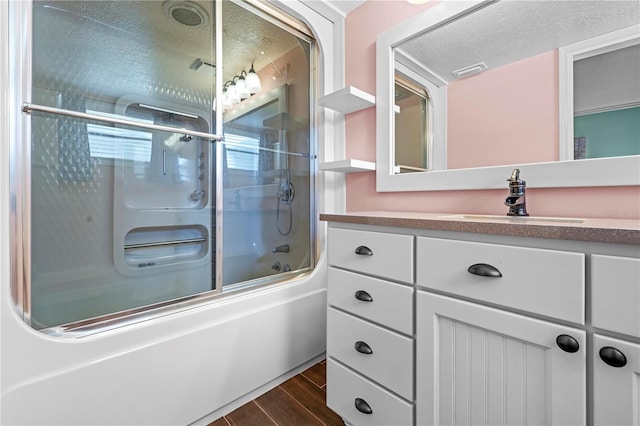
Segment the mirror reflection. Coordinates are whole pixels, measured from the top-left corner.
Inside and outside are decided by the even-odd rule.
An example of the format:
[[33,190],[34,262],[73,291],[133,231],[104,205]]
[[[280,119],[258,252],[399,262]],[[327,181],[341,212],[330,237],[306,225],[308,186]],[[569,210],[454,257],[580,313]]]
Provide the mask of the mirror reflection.
[[394,165],[397,173],[402,173],[422,171],[428,171],[429,167],[430,150],[429,125],[431,116],[429,112],[430,100],[428,92],[417,83],[411,81],[396,72],[395,85],[395,103],[396,107],[395,116],[395,160]]
[[[515,164],[547,162],[562,160],[560,152],[565,149],[576,153],[568,158],[580,159],[638,155],[640,151],[639,108],[640,104],[638,39],[625,47],[575,61],[575,137],[562,140],[559,135],[562,117],[558,118],[558,104],[560,80],[558,48],[635,25],[640,21],[640,4],[636,1],[526,1],[503,0],[482,3],[470,12],[430,29],[416,29],[416,35],[393,46],[393,61],[417,72],[444,91],[446,110],[444,129],[427,128],[427,136],[438,130],[446,132],[446,169],[458,169]],[[424,138],[400,136],[407,126],[401,122],[400,114],[394,114],[392,174],[407,171],[401,166],[406,160],[408,166],[429,169],[428,163],[415,163],[423,158]],[[411,118],[413,122],[419,128],[427,114]],[[415,162],[407,161],[400,153],[407,153]],[[581,103],[588,98],[591,106],[582,108]]]
[[575,61],[574,65],[574,159],[599,158],[640,154],[640,45],[637,44]]

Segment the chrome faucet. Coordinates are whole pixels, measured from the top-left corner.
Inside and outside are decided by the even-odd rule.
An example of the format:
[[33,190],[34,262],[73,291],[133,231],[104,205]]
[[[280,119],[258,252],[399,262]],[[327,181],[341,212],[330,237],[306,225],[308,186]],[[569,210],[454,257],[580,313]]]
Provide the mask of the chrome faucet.
[[513,169],[511,176],[507,181],[509,182],[509,195],[505,200],[505,205],[509,207],[509,210],[506,216],[529,216],[526,210],[526,205],[525,192],[526,182],[520,179],[520,169]]

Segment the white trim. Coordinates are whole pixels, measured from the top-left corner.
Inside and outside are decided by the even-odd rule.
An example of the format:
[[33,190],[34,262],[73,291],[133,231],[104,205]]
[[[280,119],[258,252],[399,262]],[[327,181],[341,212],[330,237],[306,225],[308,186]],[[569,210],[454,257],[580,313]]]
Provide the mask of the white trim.
[[591,57],[627,47],[640,43],[640,24],[585,40],[559,48],[559,157],[561,161],[574,159],[574,147],[573,143],[574,133],[574,80],[574,70],[573,65],[575,61]]

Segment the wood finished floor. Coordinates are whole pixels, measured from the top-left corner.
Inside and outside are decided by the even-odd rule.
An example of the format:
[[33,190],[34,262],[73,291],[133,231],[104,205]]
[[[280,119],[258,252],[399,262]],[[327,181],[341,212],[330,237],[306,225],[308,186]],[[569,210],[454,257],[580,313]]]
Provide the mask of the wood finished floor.
[[326,362],[324,360],[306,370],[252,401],[242,406],[225,416],[209,424],[208,426],[318,426],[324,425],[329,426],[339,425],[344,426],[343,420],[326,406]]

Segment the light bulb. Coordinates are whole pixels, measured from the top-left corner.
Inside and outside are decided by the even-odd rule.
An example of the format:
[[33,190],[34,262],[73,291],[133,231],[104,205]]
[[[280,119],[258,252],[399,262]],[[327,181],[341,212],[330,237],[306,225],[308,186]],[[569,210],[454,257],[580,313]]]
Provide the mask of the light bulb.
[[236,83],[235,82],[236,90],[237,94],[240,99],[244,99],[248,98],[251,94],[244,77],[240,76]]
[[226,88],[223,93],[223,99],[222,97],[223,103],[223,108],[226,109],[231,108],[233,105],[233,103],[229,97]]
[[229,101],[233,104],[239,103],[240,101],[235,85],[236,84],[233,84],[228,87],[227,92],[227,96]]
[[260,92],[262,88],[259,76],[257,74],[254,69],[252,63],[249,73],[247,74],[246,81],[247,87],[250,93],[253,94]]

